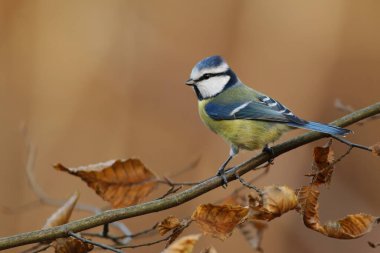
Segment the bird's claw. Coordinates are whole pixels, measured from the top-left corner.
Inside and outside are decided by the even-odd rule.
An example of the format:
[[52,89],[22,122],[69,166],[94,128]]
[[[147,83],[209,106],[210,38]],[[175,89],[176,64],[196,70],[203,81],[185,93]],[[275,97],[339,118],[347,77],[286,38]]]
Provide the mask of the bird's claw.
[[269,165],[270,164],[273,164],[274,158],[273,159],[274,154],[274,150],[270,147],[267,145],[263,148],[262,152],[264,152],[270,155],[271,156],[268,160]]
[[219,169],[216,175],[219,177],[221,177],[222,181],[222,186],[225,190],[226,189],[228,185],[228,181],[224,171],[224,169],[220,169],[220,171]]

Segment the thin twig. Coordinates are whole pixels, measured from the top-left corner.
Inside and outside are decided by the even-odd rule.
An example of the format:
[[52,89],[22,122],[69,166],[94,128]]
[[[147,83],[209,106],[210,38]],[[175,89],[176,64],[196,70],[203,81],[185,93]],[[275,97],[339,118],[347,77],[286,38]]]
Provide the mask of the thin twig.
[[179,186],[177,187],[173,185],[174,186],[171,186],[167,192],[160,197],[156,199],[162,199],[168,196],[177,192],[181,189],[182,189],[182,186]]
[[192,223],[192,219],[188,219],[183,225],[173,230],[171,234],[164,238],[149,242],[140,244],[128,245],[120,245],[114,246],[120,249],[129,248],[137,248],[142,247],[149,246],[160,243],[165,241],[169,241],[169,243],[172,239],[173,237],[173,240],[186,228]]
[[125,245],[121,246],[117,245],[116,247],[121,248],[133,248],[131,249],[136,248],[142,247],[149,246],[160,243],[166,241],[168,241],[171,237],[171,235],[166,237],[165,238],[150,242],[139,244],[129,245]]
[[[255,169],[255,171],[263,169],[266,169],[259,174],[247,181],[250,185],[251,184],[267,174],[272,164],[268,162],[267,163],[266,165],[260,166]],[[243,190],[248,188],[243,185],[233,190],[231,194],[228,196],[238,196],[238,194]],[[227,197],[223,197],[213,202],[217,204],[222,203],[227,199],[229,198]]]
[[178,171],[175,171],[167,176],[162,177],[164,178],[156,178],[151,181],[161,184],[164,184],[172,187],[173,186],[193,186],[203,182],[204,180],[202,181],[186,182],[176,182],[168,178],[171,178],[176,177],[194,168],[199,164],[200,158],[201,157],[198,157],[187,166],[184,168]]
[[337,164],[338,163],[350,153],[353,148],[352,146],[349,146],[346,152],[343,154],[330,165],[331,166],[333,166]]
[[[261,172],[261,173],[247,181],[246,182],[250,184],[251,184],[267,174],[268,173],[270,168],[272,165],[272,163],[268,162],[267,164],[259,167],[255,169],[255,171],[263,169],[266,169]],[[234,190],[231,194],[232,196],[235,195],[236,195],[241,191],[247,188],[244,185]]]
[[186,166],[183,168],[178,170],[174,170],[173,172],[166,176],[166,177],[171,178],[177,177],[182,174],[187,172],[197,167],[201,159],[201,156],[199,156],[191,162]]
[[371,152],[373,152],[371,151],[373,150],[368,147],[358,144],[353,143],[343,138],[337,136],[333,136],[333,134],[331,137],[351,147],[352,147],[364,150]]
[[[163,199],[151,201],[119,209],[109,210],[93,216],[70,222],[66,224],[49,228],[14,235],[8,237],[0,238],[0,250],[43,241],[51,240],[67,236],[67,231],[77,232],[120,220],[139,216],[168,209],[180,205],[223,185],[222,179],[218,176],[214,176],[201,183],[181,192],[169,196]],[[309,143],[330,136],[317,132],[308,132],[272,147],[274,153],[273,158],[278,156]],[[380,113],[380,102],[354,112],[339,119],[331,123],[332,124],[340,127],[344,127],[364,119]],[[255,169],[266,162],[270,158],[269,154],[261,153],[260,154],[237,166],[233,169],[226,172],[226,177],[228,181],[236,180],[235,171],[239,170],[239,175],[243,175]]]
[[[106,236],[102,233],[97,233],[85,232],[81,233],[82,235],[87,236],[94,237],[103,238],[111,240],[116,243],[119,244],[121,243],[120,240],[121,240],[128,237],[129,238],[133,238],[150,233],[150,232],[155,231],[158,225],[158,223],[154,224],[151,228],[132,234],[119,236],[108,234]],[[125,243],[123,243],[123,244],[127,244]]]
[[98,247],[118,253],[122,253],[124,252],[108,245],[107,245],[101,243],[92,241],[82,237],[70,231],[67,233],[72,237],[77,239],[85,243],[91,244]]
[[[159,223],[158,222],[154,224],[151,228],[147,229],[144,230],[134,234],[129,235],[128,237],[133,238],[143,235],[147,234],[155,230],[157,227]],[[121,236],[117,237],[117,239],[121,239],[127,237],[125,236]]]
[[237,179],[241,182],[242,185],[250,189],[252,189],[256,191],[259,195],[262,195],[262,190],[248,182],[241,177],[240,176],[238,173],[238,171],[235,171],[235,175]]

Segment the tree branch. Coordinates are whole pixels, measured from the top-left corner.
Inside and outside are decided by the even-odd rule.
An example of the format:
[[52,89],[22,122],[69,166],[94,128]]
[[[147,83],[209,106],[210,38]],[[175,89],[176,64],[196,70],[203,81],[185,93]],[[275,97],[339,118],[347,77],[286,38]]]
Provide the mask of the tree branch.
[[[0,250],[38,242],[45,241],[68,236],[69,231],[74,232],[78,232],[108,223],[114,222],[120,220],[160,211],[165,210],[180,205],[197,197],[222,185],[222,181],[220,177],[215,176],[184,191],[168,196],[165,198],[151,201],[129,207],[105,211],[99,214],[71,222],[60,226],[23,233],[8,237],[0,238]],[[276,157],[291,150],[311,142],[329,136],[325,134],[314,132],[309,132],[277,145],[272,148],[274,152],[272,158]],[[347,115],[331,123],[338,126],[344,127],[364,119],[380,113],[380,101],[370,106]],[[256,168],[267,161],[271,157],[266,153],[262,153],[230,170],[226,171],[226,176],[228,181],[236,180],[235,174],[237,170],[240,176]]]

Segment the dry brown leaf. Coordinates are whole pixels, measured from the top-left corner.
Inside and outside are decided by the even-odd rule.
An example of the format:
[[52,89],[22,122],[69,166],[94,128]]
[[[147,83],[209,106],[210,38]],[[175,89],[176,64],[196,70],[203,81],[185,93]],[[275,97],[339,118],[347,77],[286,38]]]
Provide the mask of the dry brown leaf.
[[304,223],[307,227],[319,232],[323,231],[323,227],[321,226],[320,221],[318,210],[319,206],[318,200],[320,193],[319,188],[315,185],[309,185],[307,186],[303,186],[298,192],[298,203],[299,207],[298,211],[303,215],[303,219]]
[[293,190],[286,186],[277,186],[273,185],[264,187],[261,192],[260,196],[254,196],[250,195],[248,196],[249,202],[250,211],[249,220],[264,220],[269,221],[297,207],[297,196]]
[[217,253],[216,249],[215,248],[211,246],[211,247],[205,249],[200,252],[202,253]]
[[85,243],[80,240],[79,240],[75,238],[70,237],[66,238],[59,238],[54,241],[53,246],[54,248],[56,253],[86,253],[92,250],[95,247],[91,244]]
[[369,148],[371,149],[373,154],[377,156],[380,156],[380,142],[379,142],[374,145]]
[[55,165],[54,167],[59,170],[64,171],[77,176],[87,183],[88,186],[95,190],[97,194],[101,196],[105,200],[111,203],[114,208],[130,206],[136,204],[154,190],[158,183],[153,180],[157,178],[155,174],[144,166],[142,162],[138,159],[129,159],[127,160],[116,160],[75,168],[67,168],[60,164]]
[[62,207],[61,207],[48,218],[43,228],[49,228],[65,224],[69,221],[70,217],[79,197],[79,193],[77,191],[73,193],[73,194],[63,205]]
[[267,227],[268,226],[266,221],[254,220],[250,220],[252,221],[241,223],[238,227],[240,231],[243,235],[244,237],[249,243],[254,250],[259,252],[263,252],[261,245],[262,240],[264,231]]
[[354,239],[362,236],[372,230],[373,225],[379,223],[379,218],[371,215],[360,213],[362,214],[357,214],[349,215],[342,219],[337,221],[327,223],[323,226],[324,230],[323,234],[327,235],[327,236],[339,239]]
[[185,236],[179,239],[172,244],[166,249],[161,253],[192,253],[195,244],[199,239],[201,235],[199,234],[195,234],[191,235]]
[[299,209],[303,216],[304,224],[309,228],[316,231],[321,233],[327,236],[339,239],[354,239],[359,237],[371,231],[374,224],[378,223],[380,219],[371,215],[365,214],[357,214],[349,215],[342,219],[341,220],[329,222],[324,225],[321,225],[319,217],[318,208],[318,199],[320,193],[316,185],[312,185],[301,187],[298,193]]
[[205,234],[209,234],[219,239],[224,240],[230,236],[234,228],[240,223],[244,221],[248,213],[248,208],[236,205],[222,205],[204,204],[199,206],[198,206],[192,215],[192,219],[196,221],[200,225],[201,229]]
[[315,147],[314,150],[313,154],[314,160],[313,169],[315,170],[315,174],[313,176],[313,180],[312,180],[314,184],[326,184],[330,183],[331,179],[334,169],[334,152],[331,147],[331,142],[329,142],[329,144],[323,147]]
[[333,163],[334,159],[334,152],[331,147],[331,142],[328,143],[328,144],[322,147],[315,147],[314,150],[313,154],[314,156],[314,161],[317,167],[318,166],[320,168],[324,168]]
[[157,228],[160,235],[164,235],[165,234],[169,231],[174,229],[180,226],[181,224],[180,220],[176,217],[170,215],[158,224]]

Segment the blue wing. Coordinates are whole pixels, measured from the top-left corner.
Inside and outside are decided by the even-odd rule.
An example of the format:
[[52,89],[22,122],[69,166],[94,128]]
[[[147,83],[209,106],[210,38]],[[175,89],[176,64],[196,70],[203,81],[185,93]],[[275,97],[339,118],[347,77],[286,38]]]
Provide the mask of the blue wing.
[[287,123],[294,122],[292,123],[303,124],[307,122],[297,117],[288,109],[278,102],[266,96],[258,97],[258,101],[250,100],[242,101],[231,103],[226,104],[218,101],[213,102],[209,102],[205,107],[206,112],[212,119],[217,120],[229,120],[238,119],[257,120],[277,122]]
[[236,119],[257,120],[281,123],[287,124],[292,127],[301,128],[334,135],[344,135],[351,132],[349,130],[321,123],[305,121],[296,116],[287,108],[277,101],[267,96],[259,96],[258,101],[248,100],[231,103],[224,103],[216,101],[210,102],[204,107],[206,112],[213,120],[232,120]]

